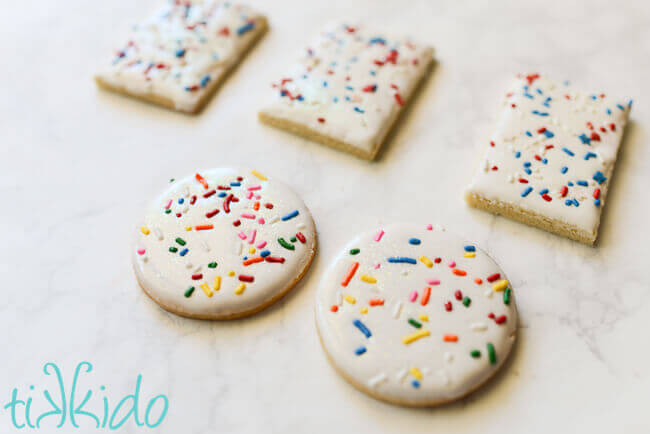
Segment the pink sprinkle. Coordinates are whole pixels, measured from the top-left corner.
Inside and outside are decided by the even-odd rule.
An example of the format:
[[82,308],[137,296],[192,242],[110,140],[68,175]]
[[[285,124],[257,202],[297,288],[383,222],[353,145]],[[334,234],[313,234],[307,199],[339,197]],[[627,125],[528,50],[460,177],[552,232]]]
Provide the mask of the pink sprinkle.
[[409,298],[411,302],[415,302],[418,296],[418,294],[416,290],[413,290],[410,295]]
[[241,232],[237,235],[241,238],[240,239],[244,240],[248,237],[242,232]]
[[257,248],[262,249],[260,248],[264,248],[267,244],[267,242],[265,241],[263,241],[258,244],[257,243]]
[[433,226],[432,224],[428,224],[426,227],[426,229],[430,231],[433,230]]
[[248,187],[248,191],[253,191],[260,190],[261,188],[261,186],[257,185],[259,186],[254,186]]
[[440,280],[436,279],[431,279],[426,281],[430,285],[439,285],[441,283]]
[[447,265],[451,268],[455,267],[456,266],[456,262],[454,261],[452,261]]
[[251,233],[251,235],[249,239],[249,244],[253,244],[255,240],[256,235],[256,231],[254,228]]
[[263,218],[259,218],[258,221],[259,224],[265,224],[265,219]]
[[165,209],[169,209],[172,203],[172,202],[171,198],[167,203],[165,207]]
[[255,219],[255,215],[253,214],[248,213],[244,213],[240,215],[242,216],[240,217],[250,219]]
[[380,230],[376,235],[374,239],[377,242],[379,242],[383,236],[385,232],[383,231],[385,230]]
[[374,269],[379,269],[381,265],[379,264],[381,263],[377,263],[376,265],[375,263]]
[[261,198],[261,195],[255,195],[255,199],[258,200],[262,199]]
[[253,197],[253,193],[252,192],[248,192],[246,196],[247,199],[251,199]]
[[145,249],[143,248],[140,249],[138,249],[137,252],[139,255],[144,255],[145,251]]

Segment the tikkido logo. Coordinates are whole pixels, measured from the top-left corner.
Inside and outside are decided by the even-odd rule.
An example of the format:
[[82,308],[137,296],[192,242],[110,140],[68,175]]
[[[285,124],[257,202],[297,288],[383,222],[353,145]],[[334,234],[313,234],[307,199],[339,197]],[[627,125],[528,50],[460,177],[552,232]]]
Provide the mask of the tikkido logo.
[[93,369],[92,364],[84,361],[77,365],[68,391],[65,386],[62,372],[55,363],[46,363],[43,368],[44,374],[55,380],[56,384],[51,391],[45,386],[40,395],[33,384],[29,386],[29,391],[23,393],[17,388],[13,388],[9,401],[1,407],[9,414],[11,424],[17,429],[74,428],[90,428],[116,430],[122,427],[130,421],[129,426],[156,428],[162,423],[166,416],[169,406],[169,399],[163,394],[157,395],[147,401],[146,408],[142,414],[140,407],[141,397],[142,375],[137,376],[133,393],[123,396],[112,409],[105,385],[100,385],[98,394],[93,398],[93,391],[87,388],[84,390],[77,385],[82,374],[89,374]]

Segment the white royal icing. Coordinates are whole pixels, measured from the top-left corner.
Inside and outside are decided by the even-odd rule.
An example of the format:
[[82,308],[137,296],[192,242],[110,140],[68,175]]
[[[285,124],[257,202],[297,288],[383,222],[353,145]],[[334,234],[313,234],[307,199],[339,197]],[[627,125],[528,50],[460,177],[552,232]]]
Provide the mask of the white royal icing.
[[[324,277],[317,293],[316,314],[317,326],[325,349],[339,370],[356,385],[363,390],[388,401],[417,405],[440,403],[458,398],[473,390],[489,378],[507,358],[514,341],[517,322],[517,314],[511,287],[504,273],[490,257],[472,243],[465,243],[449,233],[414,225],[393,225],[378,231],[363,234],[352,241],[336,259]],[[495,358],[491,361],[488,344],[493,346]],[[472,357],[473,350],[480,350],[480,356]]]
[[218,80],[242,55],[247,46],[262,29],[263,16],[247,7],[227,2],[210,0],[200,1],[183,1],[167,0],[164,6],[145,21],[134,27],[127,43],[112,60],[110,66],[97,75],[112,86],[126,89],[131,94],[152,94],[171,99],[179,110],[192,110],[203,96],[211,83]]
[[366,152],[372,152],[382,141],[432,60],[432,48],[417,44],[407,38],[392,37],[358,26],[335,24],[329,26],[312,45],[307,47],[301,58],[275,86],[278,100],[262,112],[274,117],[285,119],[298,123],[327,136],[344,142]]
[[[314,252],[316,240],[315,227],[309,211],[301,200],[286,186],[255,171],[228,169],[212,169],[172,182],[167,189],[152,202],[138,228],[132,256],[138,281],[158,303],[182,314],[217,318],[230,316],[252,311],[280,295],[305,271]],[[283,240],[291,250],[281,245],[279,239]],[[195,287],[189,296],[187,292],[190,287]]]
[[601,93],[592,94],[576,91],[567,84],[559,85],[537,74],[518,76],[507,94],[503,116],[486,149],[481,165],[468,188],[467,193],[516,205],[530,211],[573,226],[596,236],[602,210],[631,103],[624,103]]

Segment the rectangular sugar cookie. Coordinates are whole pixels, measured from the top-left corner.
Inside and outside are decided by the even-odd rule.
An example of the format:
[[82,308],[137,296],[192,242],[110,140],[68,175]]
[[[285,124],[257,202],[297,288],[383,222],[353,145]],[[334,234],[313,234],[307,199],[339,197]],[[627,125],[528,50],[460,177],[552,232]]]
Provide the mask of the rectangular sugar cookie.
[[182,1],[168,0],[165,5],[145,21],[134,27],[126,44],[116,54],[107,67],[94,77],[99,86],[177,110],[192,113],[198,112],[229,71],[242,59],[246,51],[265,30],[267,25],[265,17],[247,7],[224,1]]
[[603,208],[618,151],[631,106],[602,93],[592,94],[576,91],[567,84],[558,85],[537,73],[517,77],[506,97],[505,108],[500,122],[486,148],[482,163],[466,193],[466,200],[470,205],[591,245],[595,242]]
[[289,71],[287,75],[274,85],[277,91],[277,100],[258,114],[262,122],[291,132],[369,160],[374,158],[380,146],[432,62],[432,48],[414,43],[409,38],[394,38],[357,26],[335,24],[329,26],[312,45],[307,48],[299,60]]

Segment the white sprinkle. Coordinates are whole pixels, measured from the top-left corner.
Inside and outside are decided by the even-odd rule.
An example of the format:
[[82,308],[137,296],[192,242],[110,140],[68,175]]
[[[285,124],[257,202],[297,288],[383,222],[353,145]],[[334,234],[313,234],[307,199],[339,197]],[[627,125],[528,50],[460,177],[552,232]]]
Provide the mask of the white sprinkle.
[[401,369],[401,370],[397,372],[396,377],[398,381],[399,382],[403,382],[406,377],[408,373],[409,372],[405,369]]
[[236,255],[240,255],[242,251],[242,244],[238,241],[236,241],[235,246],[235,250],[234,250]]
[[188,269],[193,267],[193,264],[192,263],[188,261],[186,264],[186,266]]
[[189,205],[187,204],[186,203],[182,210],[183,215],[184,214],[188,212],[189,210]]
[[336,304],[340,306],[343,302],[343,294],[339,291],[337,291],[336,296]]
[[154,227],[153,230],[154,234],[157,238],[159,240],[163,240],[163,234],[161,230],[157,227]]
[[272,224],[277,223],[279,221],[279,217],[277,216],[275,216],[267,223]]
[[398,319],[399,318],[402,307],[402,303],[398,301],[393,310],[393,312],[392,314],[395,319]]
[[484,293],[485,296],[489,298],[492,298],[492,296],[494,292],[492,289],[487,289]]
[[437,374],[440,376],[442,383],[445,386],[449,384],[449,379],[445,371],[443,370],[439,370]]
[[300,223],[297,225],[297,229],[300,230],[306,229],[306,225],[304,223]]
[[199,265],[194,269],[194,272],[195,274],[201,271],[202,267],[203,266]]
[[190,194],[189,186],[187,185],[186,184],[183,188],[183,195],[184,197],[188,197]]
[[508,181],[509,183],[513,183],[514,182],[514,178],[513,175],[509,174],[511,175],[508,175]]
[[407,276],[408,275],[408,271],[405,269],[404,268],[401,272],[402,277],[403,276]]
[[372,378],[368,381],[369,386],[373,388],[377,386],[381,383],[387,380],[387,375],[383,372],[381,372],[381,373]]
[[453,354],[450,352],[445,352],[443,355],[444,359],[446,363],[451,363],[453,360]]
[[474,331],[483,331],[487,330],[488,326],[486,323],[480,322],[475,322],[470,325],[470,328]]
[[201,246],[203,247],[206,252],[208,252],[210,251],[210,247],[205,240],[202,240],[201,242]]

